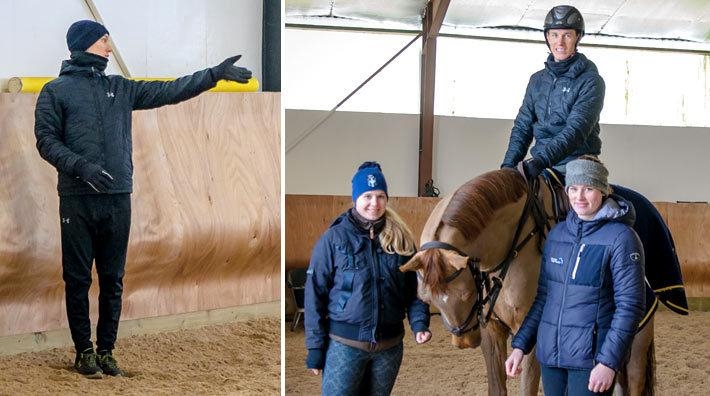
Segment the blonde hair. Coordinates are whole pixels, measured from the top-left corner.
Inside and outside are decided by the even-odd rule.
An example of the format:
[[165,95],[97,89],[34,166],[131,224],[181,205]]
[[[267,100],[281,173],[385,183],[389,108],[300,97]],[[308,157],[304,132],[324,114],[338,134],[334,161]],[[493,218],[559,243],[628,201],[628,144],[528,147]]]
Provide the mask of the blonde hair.
[[416,250],[413,234],[409,228],[395,211],[387,207],[385,215],[386,221],[383,229],[380,233],[379,238],[380,243],[385,252],[389,254],[398,254],[404,256],[409,256],[414,254]]

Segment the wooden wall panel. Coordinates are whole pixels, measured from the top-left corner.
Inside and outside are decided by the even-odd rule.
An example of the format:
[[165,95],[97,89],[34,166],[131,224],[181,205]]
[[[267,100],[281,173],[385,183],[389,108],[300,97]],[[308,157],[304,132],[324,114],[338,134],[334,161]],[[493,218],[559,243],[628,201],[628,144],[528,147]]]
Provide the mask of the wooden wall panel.
[[687,297],[710,297],[710,205],[703,203],[673,203],[661,202],[655,204],[667,222],[673,236],[682,270]]
[[[124,284],[123,320],[174,314],[279,300],[280,293],[280,95],[270,93],[207,93],[187,102],[150,111],[138,111],[133,113],[134,181],[132,224]],[[0,214],[0,335],[18,334],[66,327],[59,236],[58,199],[56,189],[56,171],[39,157],[33,131],[35,94],[0,94]],[[96,323],[96,279],[92,288],[92,320]]]
[[[301,195],[286,194],[285,199],[285,237],[286,241],[285,264],[286,269],[308,267],[313,246],[335,218],[353,205],[351,196]],[[390,197],[388,205],[398,213],[412,230],[418,245],[420,235],[429,214],[440,199],[437,198]]]
[[[710,205],[703,203],[693,204],[660,202],[654,204],[666,221],[673,235],[683,274],[687,297],[710,297],[710,232]],[[287,269],[308,266],[312,246],[334,218],[340,213],[352,205],[350,197],[307,195],[286,195],[285,202],[286,217],[285,230],[286,245],[285,264]],[[414,232],[418,244],[420,234],[427,219],[439,199],[435,198],[392,197],[389,204],[401,215]]]

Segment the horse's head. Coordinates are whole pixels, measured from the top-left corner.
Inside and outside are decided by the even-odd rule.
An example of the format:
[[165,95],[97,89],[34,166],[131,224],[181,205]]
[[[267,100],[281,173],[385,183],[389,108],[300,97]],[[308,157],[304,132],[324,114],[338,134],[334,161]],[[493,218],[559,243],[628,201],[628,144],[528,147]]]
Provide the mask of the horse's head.
[[[535,201],[529,198],[527,181],[517,172],[508,168],[483,174],[459,187],[454,193],[442,199],[429,216],[422,233],[422,249],[401,270],[417,271],[419,280],[418,293],[421,299],[438,309],[446,326],[453,335],[452,344],[461,347],[477,347],[481,341],[480,329],[494,312],[497,318],[510,319],[516,315],[514,307],[494,305],[502,287],[503,279],[510,263],[518,259],[518,252],[528,245],[525,255],[534,250],[534,244],[527,244],[539,232],[531,218],[535,217]],[[508,284],[519,284],[524,277],[517,275],[507,280]]]
[[441,314],[443,320],[448,329],[452,334],[452,344],[460,348],[474,348],[480,345],[481,339],[480,331],[481,305],[480,294],[477,288],[480,281],[480,273],[474,261],[451,249],[431,248],[419,252],[407,263],[399,269],[403,271],[416,271],[419,277],[418,288],[418,295],[421,300],[436,308]]

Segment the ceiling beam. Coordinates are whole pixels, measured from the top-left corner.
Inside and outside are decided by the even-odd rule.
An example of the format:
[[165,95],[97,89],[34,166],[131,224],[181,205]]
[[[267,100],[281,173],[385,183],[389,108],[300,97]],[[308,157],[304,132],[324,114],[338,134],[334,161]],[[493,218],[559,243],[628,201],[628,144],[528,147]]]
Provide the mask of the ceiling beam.
[[[113,54],[120,72],[124,77],[129,78],[131,77],[129,70],[121,55],[119,50],[109,33],[109,43],[112,49]],[[83,3],[85,7],[95,21],[105,26],[105,24],[93,0],[84,0]]]
[[451,0],[432,0],[429,2],[432,6],[432,17],[431,24],[429,27],[428,37],[436,37],[439,33],[447,12]]
[[422,45],[420,87],[420,120],[419,151],[418,196],[432,196],[435,190],[432,177],[433,165],[433,145],[434,111],[436,53],[436,39],[446,14],[450,0],[429,0],[422,21]]

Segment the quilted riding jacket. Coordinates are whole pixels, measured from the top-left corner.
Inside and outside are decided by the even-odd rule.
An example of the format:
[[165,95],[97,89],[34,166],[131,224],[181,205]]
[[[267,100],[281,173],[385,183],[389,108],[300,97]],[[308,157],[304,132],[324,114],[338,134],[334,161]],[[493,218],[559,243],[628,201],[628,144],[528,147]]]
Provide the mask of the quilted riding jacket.
[[513,339],[512,346],[520,349],[526,354],[537,344],[536,355],[540,363],[547,366],[570,369],[592,369],[598,362],[618,371],[624,364],[644,311],[645,302],[644,263],[643,249],[640,240],[631,227],[635,218],[633,206],[621,197],[612,194],[605,202],[593,221],[582,221],[571,209],[565,221],[556,225],[549,234],[543,249],[542,264],[536,298],[521,327]]
[[132,193],[132,176],[133,172],[132,151],[131,112],[135,110],[150,109],[187,100],[215,86],[217,82],[209,68],[170,82],[128,80],[120,76],[104,74],[108,59],[86,52],[78,51],[72,53],[70,60],[63,61],[59,77],[46,84],[40,92],[35,111],[35,126],[36,146],[41,156],[58,170],[58,195],[95,194],[95,190],[78,178],[75,167],[83,159],[100,166],[113,176],[114,181],[108,193]]
[[605,93],[605,84],[594,63],[578,52],[569,62],[568,67],[559,68],[561,62],[555,63],[550,54],[544,68],[531,76],[526,91],[523,102],[515,119],[502,167],[513,167],[524,158],[534,138],[536,142],[530,151],[533,158],[542,162],[545,167],[558,166],[564,174],[564,164],[584,154],[599,155],[601,150],[599,119]]
[[314,247],[307,275],[305,294],[305,309],[306,347],[310,349],[326,349],[329,333],[351,340],[375,343],[396,337],[404,333],[403,320],[407,314],[412,332],[428,331],[429,321],[429,307],[417,297],[417,281],[415,272],[400,273],[399,267],[408,261],[411,257],[385,253],[377,237],[370,239],[368,233],[355,226],[345,212],[339,216],[322,236]]

